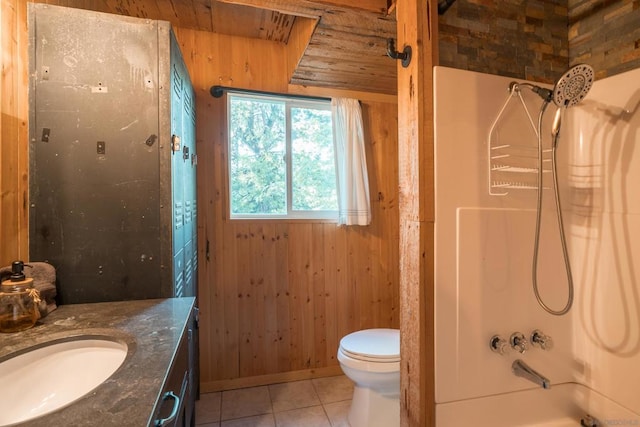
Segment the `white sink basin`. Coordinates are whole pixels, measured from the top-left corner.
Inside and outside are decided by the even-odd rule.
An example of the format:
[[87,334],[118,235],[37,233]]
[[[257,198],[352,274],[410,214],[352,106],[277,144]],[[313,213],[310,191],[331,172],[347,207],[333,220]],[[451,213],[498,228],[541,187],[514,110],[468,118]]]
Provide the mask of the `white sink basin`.
[[0,427],[27,421],[54,411],[74,401],[88,393],[108,379],[121,365],[127,354],[126,344],[105,339],[83,338],[63,342],[57,341],[37,347],[0,363],[0,382],[3,390],[0,399]]

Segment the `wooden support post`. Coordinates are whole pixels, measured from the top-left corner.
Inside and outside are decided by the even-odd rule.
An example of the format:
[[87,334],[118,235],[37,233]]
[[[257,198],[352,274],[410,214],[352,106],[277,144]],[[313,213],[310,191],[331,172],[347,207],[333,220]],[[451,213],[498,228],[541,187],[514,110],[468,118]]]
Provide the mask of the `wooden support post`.
[[398,0],[396,4],[397,24],[397,50],[402,52],[405,45],[412,47],[412,60],[406,68],[398,61],[399,188],[400,230],[400,276],[401,382],[401,427],[435,426],[434,383],[433,314],[434,266],[433,262],[434,232],[433,115],[433,67],[437,61],[437,6],[434,0]]

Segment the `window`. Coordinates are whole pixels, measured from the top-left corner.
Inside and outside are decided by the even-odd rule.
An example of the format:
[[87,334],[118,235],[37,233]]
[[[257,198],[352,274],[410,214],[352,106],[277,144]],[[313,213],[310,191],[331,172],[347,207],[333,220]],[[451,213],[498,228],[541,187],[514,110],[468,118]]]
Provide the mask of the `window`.
[[252,95],[228,93],[230,217],[235,219],[250,218],[286,218],[333,219],[337,218],[337,196],[331,106],[329,101],[306,100],[275,96]]

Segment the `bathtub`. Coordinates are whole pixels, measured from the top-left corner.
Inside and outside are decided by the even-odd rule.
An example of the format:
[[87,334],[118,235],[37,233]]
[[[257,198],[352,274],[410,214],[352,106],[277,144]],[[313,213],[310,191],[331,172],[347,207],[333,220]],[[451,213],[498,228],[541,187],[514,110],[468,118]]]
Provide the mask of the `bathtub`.
[[588,414],[600,421],[600,426],[640,426],[640,415],[628,410],[602,395],[582,385],[575,383],[565,383],[552,386],[549,390],[538,388],[503,394],[440,404],[436,404],[436,427],[460,427],[464,426],[487,427],[574,427],[581,425],[581,420]]

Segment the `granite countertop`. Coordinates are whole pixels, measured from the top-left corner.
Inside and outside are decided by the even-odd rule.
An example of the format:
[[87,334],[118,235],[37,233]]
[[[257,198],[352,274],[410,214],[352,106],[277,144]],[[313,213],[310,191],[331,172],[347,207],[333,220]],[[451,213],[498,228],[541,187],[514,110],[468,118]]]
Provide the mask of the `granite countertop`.
[[[63,305],[38,322],[33,328],[17,333],[0,333],[0,361],[9,354],[49,341],[87,335],[106,336],[128,344],[128,353],[124,362],[112,376],[98,387],[70,405],[42,417],[20,424],[36,427],[95,425],[108,426],[147,426],[183,333],[194,303],[194,297],[84,304]],[[5,391],[12,389],[10,384],[2,384]]]

